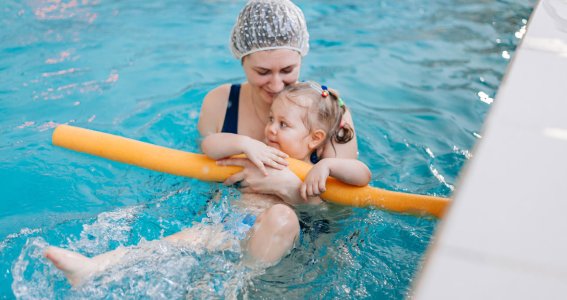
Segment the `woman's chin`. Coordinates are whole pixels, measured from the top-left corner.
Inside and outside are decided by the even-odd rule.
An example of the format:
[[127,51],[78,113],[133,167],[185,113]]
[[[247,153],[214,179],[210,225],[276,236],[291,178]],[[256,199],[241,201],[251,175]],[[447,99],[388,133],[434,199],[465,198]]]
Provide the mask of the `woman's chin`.
[[271,93],[264,91],[263,90],[262,97],[263,101],[271,105],[276,97],[277,95],[277,93]]

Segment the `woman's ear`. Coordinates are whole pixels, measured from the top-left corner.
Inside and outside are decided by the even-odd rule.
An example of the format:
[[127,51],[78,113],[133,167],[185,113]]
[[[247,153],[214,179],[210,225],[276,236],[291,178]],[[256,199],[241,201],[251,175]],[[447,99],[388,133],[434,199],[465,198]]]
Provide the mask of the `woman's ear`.
[[325,140],[327,135],[326,132],[320,129],[317,129],[311,133],[311,140],[308,145],[308,146],[310,150],[314,150],[320,147]]

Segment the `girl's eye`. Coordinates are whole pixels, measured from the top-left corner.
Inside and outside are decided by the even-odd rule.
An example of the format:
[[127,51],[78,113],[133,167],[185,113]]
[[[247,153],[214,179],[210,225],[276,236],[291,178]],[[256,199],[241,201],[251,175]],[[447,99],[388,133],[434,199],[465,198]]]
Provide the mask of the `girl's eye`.
[[282,128],[286,128],[287,126],[288,125],[284,122],[280,122],[280,127]]
[[269,123],[273,123],[273,119],[274,120],[272,116],[269,116]]

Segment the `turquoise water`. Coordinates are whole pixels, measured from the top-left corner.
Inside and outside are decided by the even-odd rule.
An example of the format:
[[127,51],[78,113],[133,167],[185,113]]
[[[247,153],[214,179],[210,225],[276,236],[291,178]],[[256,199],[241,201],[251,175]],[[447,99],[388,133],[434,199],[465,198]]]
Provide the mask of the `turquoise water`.
[[[244,81],[239,62],[232,59],[227,48],[228,33],[243,1],[156,1],[140,3],[120,1],[5,1],[0,8],[0,133],[0,294],[4,298],[159,297],[166,298],[247,296],[251,298],[350,298],[403,299],[407,294],[436,225],[436,220],[367,209],[357,209],[329,205],[303,215],[304,236],[297,248],[278,265],[262,272],[248,270],[239,263],[239,250],[205,254],[148,241],[173,233],[203,219],[214,223],[217,214],[225,212],[239,193],[215,185],[127,166],[53,147],[49,141],[55,125],[68,123],[193,152],[198,151],[197,118],[201,100],[208,90],[221,83]],[[372,186],[401,191],[448,196],[457,188],[457,176],[481,133],[482,123],[533,6],[533,0],[497,1],[443,0],[425,1],[319,1],[297,1],[305,13],[312,37],[311,50],[302,67],[302,79],[316,80],[339,90],[353,112],[359,138],[360,158],[373,170]],[[93,255],[121,246],[139,245],[129,260],[96,277],[79,290],[72,290],[61,274],[43,260],[41,252],[48,243]]]

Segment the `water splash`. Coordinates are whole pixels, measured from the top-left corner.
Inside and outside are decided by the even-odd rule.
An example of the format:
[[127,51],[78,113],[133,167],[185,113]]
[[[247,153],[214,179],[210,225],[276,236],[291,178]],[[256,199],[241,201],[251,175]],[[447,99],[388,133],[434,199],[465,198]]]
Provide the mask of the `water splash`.
[[[223,240],[214,241],[229,246],[219,250],[212,250],[187,243],[176,244],[160,240],[152,241],[141,240],[137,245],[127,247],[127,254],[116,264],[94,275],[78,288],[71,288],[61,272],[45,259],[43,253],[48,244],[41,236],[28,239],[12,268],[13,278],[12,290],[17,298],[49,299],[56,298],[74,298],[104,299],[109,297],[118,298],[225,298],[233,299],[246,291],[251,279],[263,273],[264,268],[250,268],[244,262],[240,241],[246,233],[238,228],[230,228],[235,230],[230,230],[222,235]],[[132,225],[143,212],[144,206],[140,205],[99,214],[91,224],[84,224],[78,239],[68,238],[66,248],[89,256],[93,256],[127,243],[132,229]],[[218,193],[216,198],[209,202],[205,218],[191,227],[205,234],[213,234],[217,228],[226,231],[227,224],[231,226],[243,216],[231,203],[231,195]]]
[[77,251],[88,249],[87,255],[95,255],[116,247],[120,244],[126,244],[129,238],[133,223],[142,209],[142,205],[138,206],[124,208],[109,212],[104,212],[98,215],[95,221],[91,224],[84,224],[83,229],[80,234],[80,238],[76,241],[70,240],[69,246],[70,250]]
[[41,238],[32,238],[27,241],[14,265],[13,263],[12,271],[13,277],[12,290],[16,298],[37,299],[55,299],[55,282],[53,279],[59,276],[47,264],[47,262],[43,255],[44,249],[49,245]]

